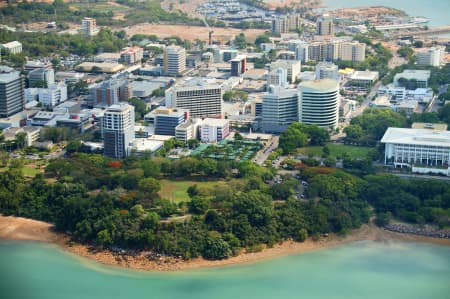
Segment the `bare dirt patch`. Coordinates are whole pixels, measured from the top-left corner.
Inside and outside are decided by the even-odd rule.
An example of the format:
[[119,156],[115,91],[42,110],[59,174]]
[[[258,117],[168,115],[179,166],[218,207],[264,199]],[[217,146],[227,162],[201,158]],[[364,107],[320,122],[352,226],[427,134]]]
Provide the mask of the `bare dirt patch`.
[[[174,25],[152,24],[144,23],[123,28],[129,37],[135,34],[153,34],[162,38],[177,36],[183,39],[190,40],[192,41],[197,39],[207,41],[208,39],[208,28],[200,26],[178,25]],[[244,30],[232,28],[213,28],[214,32],[213,37],[214,41],[225,41],[232,39],[241,33],[244,33],[248,41],[253,42],[257,36],[262,34],[266,31],[262,29],[252,29]]]

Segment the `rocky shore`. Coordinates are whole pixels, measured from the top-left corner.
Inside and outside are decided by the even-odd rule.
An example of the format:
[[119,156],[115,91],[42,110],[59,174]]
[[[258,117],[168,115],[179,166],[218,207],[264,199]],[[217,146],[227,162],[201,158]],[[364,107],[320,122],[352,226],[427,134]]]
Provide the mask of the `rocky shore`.
[[428,226],[419,227],[417,226],[405,224],[389,224],[383,227],[389,231],[406,234],[410,234],[424,236],[429,237],[446,239],[450,239],[450,230],[441,230]]

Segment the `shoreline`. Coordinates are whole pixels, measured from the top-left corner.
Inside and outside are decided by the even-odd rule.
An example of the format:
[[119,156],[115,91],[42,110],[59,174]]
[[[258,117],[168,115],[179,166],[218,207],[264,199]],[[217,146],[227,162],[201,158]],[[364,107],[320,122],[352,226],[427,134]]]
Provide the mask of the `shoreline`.
[[297,254],[335,247],[346,244],[360,241],[393,242],[397,241],[406,242],[428,243],[446,246],[450,246],[450,239],[443,239],[393,232],[382,229],[372,224],[366,224],[345,236],[340,236],[332,234],[315,242],[310,237],[303,243],[288,241],[276,244],[271,248],[267,248],[260,252],[252,253],[242,253],[237,256],[222,260],[211,261],[200,258],[195,258],[188,261],[171,257],[167,257],[156,260],[151,260],[142,252],[136,255],[123,255],[114,253],[109,250],[93,251],[89,246],[71,242],[67,235],[53,232],[51,224],[39,221],[18,217],[0,215],[0,239],[38,241],[57,245],[65,251],[80,257],[84,257],[102,264],[132,269],[159,272],[187,270],[244,264],[249,264],[293,254]]

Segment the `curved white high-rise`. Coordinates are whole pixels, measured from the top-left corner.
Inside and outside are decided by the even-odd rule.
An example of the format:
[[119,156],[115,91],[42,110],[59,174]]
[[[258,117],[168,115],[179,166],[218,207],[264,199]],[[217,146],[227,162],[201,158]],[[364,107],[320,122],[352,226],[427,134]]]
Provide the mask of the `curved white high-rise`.
[[339,86],[338,81],[330,79],[321,79],[323,80],[304,81],[299,86],[301,97],[299,108],[299,121],[305,124],[314,124],[321,127],[328,128],[336,128],[338,124],[339,110]]

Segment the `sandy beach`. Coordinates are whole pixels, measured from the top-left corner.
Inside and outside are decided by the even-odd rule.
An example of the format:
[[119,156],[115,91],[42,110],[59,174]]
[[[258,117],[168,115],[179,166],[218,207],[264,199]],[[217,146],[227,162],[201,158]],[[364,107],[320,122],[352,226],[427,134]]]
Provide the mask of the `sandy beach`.
[[63,234],[59,234],[52,231],[52,225],[47,223],[18,217],[4,216],[0,216],[0,238],[16,240],[26,240],[39,241],[57,244],[67,251],[77,255],[91,259],[103,264],[150,271],[171,271],[221,266],[255,262],[286,255],[307,252],[315,250],[330,248],[352,242],[367,240],[371,240],[381,242],[391,242],[395,241],[412,242],[423,242],[436,244],[450,246],[450,239],[440,239],[414,235],[396,233],[387,231],[379,228],[371,224],[365,225],[346,236],[331,235],[327,237],[322,238],[318,241],[314,241],[310,238],[302,243],[287,241],[275,245],[275,246],[256,253],[243,253],[237,256],[225,260],[213,261],[206,260],[202,258],[197,258],[187,261],[174,258],[163,258],[159,260],[149,260],[143,253],[136,256],[124,255],[118,255],[108,250],[96,251],[86,245],[74,244],[70,241],[69,237]]

